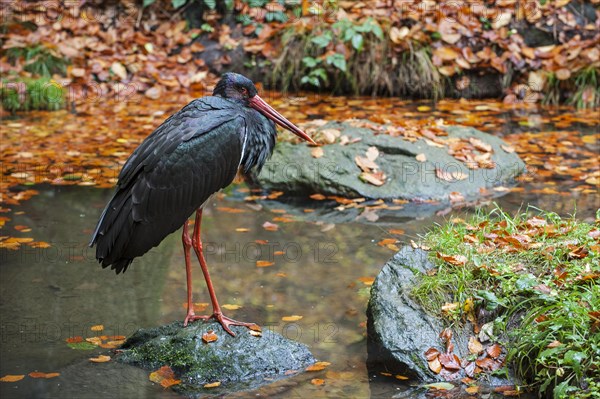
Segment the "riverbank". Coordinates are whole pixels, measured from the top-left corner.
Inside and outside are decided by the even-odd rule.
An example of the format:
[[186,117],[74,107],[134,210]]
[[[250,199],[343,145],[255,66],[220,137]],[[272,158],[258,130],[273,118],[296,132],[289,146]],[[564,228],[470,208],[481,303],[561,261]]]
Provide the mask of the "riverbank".
[[[275,3],[242,1],[226,2],[221,5],[206,1],[159,1],[142,3],[114,2],[78,5],[61,1],[51,6],[18,1],[7,5],[0,35],[2,46],[2,100],[5,111],[59,108],[94,99],[127,99],[139,94],[155,99],[192,89],[208,91],[220,73],[231,70],[244,73],[268,86],[286,91],[302,89],[341,94],[389,95],[410,98],[496,98],[508,103],[565,103],[583,107],[600,106],[599,12],[593,4],[579,1],[548,2],[544,4],[501,1],[495,5],[404,1],[399,4],[371,6],[361,2],[297,2]],[[30,78],[53,79],[34,91]]]

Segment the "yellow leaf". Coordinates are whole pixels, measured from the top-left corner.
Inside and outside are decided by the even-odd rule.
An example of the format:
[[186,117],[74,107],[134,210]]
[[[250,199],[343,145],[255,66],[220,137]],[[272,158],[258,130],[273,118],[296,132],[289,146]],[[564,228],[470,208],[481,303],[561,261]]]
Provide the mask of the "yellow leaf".
[[90,362],[101,363],[110,361],[111,357],[106,355],[100,355],[97,357],[93,358],[89,358]]
[[207,388],[213,388],[218,387],[222,384],[221,383],[220,381],[215,381],[217,382],[209,383],[206,384],[202,387]]
[[282,321],[290,322],[295,321],[297,321],[303,318],[303,316],[297,315],[293,315],[289,316],[286,316],[282,317]]
[[91,331],[102,331],[104,330],[104,326],[102,325],[95,325],[91,327]]

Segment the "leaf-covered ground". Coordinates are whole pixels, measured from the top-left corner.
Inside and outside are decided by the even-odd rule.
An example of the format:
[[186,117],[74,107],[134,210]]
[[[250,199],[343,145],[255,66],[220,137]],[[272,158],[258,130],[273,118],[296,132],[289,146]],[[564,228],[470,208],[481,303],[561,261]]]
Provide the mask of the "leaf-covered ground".
[[215,80],[202,56],[207,49],[198,39],[213,41],[222,53],[209,57],[212,70],[234,65],[232,49],[241,49],[247,68],[259,66],[281,85],[354,89],[366,93],[376,92],[399,94],[396,85],[404,94],[441,95],[449,77],[459,93],[468,90],[486,90],[473,81],[474,75],[499,74],[503,76],[505,102],[566,100],[579,105],[598,105],[600,100],[600,32],[599,0],[588,2],[571,0],[549,1],[443,2],[404,0],[399,2],[321,1],[278,2],[239,0],[225,2],[160,0],[140,2],[117,1],[99,5],[61,1],[50,4],[35,2],[11,2],[3,6],[5,16],[0,36],[4,87],[26,96],[23,88],[7,85],[19,77],[45,75],[55,77],[53,84],[67,95],[68,102],[103,97],[129,98],[138,92],[156,100],[167,94],[191,88],[202,91]]

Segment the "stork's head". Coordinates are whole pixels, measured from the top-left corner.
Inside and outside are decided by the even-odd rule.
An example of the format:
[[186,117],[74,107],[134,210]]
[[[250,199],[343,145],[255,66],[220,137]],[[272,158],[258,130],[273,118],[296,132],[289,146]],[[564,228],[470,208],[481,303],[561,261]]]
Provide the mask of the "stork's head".
[[229,72],[222,75],[213,92],[213,96],[218,96],[242,102],[246,106],[250,107],[256,110],[279,125],[312,144],[316,144],[310,137],[299,128],[288,120],[264,101],[258,94],[258,92],[253,82],[244,76],[236,73]]

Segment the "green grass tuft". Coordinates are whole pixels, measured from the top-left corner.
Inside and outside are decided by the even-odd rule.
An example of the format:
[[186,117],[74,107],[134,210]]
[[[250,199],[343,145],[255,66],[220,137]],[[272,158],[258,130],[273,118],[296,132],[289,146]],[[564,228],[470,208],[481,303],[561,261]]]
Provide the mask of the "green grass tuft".
[[36,79],[28,78],[8,78],[0,81],[0,101],[4,109],[10,112],[38,110],[56,110],[64,108],[66,104],[65,93],[64,87],[55,81],[45,77]]
[[594,225],[572,219],[563,219],[556,214],[533,210],[513,217],[496,208],[489,214],[479,213],[466,222],[456,218],[444,225],[436,227],[424,237],[425,245],[429,246],[437,267],[434,274],[423,276],[421,283],[413,291],[414,298],[429,312],[438,313],[445,303],[460,303],[455,311],[444,314],[450,323],[461,323],[467,316],[466,303],[475,303],[476,309],[485,309],[488,320],[478,319],[479,323],[491,320],[500,327],[508,352],[507,361],[512,364],[517,375],[526,383],[528,388],[543,396],[557,398],[588,398],[600,396],[600,386],[595,382],[600,380],[600,244],[600,209]]

